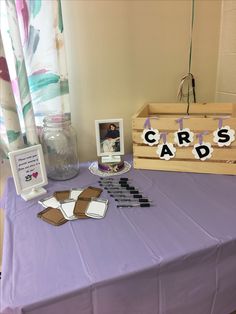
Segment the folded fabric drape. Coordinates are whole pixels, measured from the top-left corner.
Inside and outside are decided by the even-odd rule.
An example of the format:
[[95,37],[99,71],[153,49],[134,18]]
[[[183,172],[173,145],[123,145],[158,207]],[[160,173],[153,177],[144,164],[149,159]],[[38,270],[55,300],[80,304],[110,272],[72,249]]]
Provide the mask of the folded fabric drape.
[[5,153],[7,152],[7,145],[10,151],[19,149],[24,146],[23,138],[21,132],[20,122],[18,117],[16,105],[12,91],[8,69],[2,44],[1,35],[0,33],[0,101],[2,117],[0,115],[0,127],[1,141],[0,143]]
[[62,17],[61,4],[60,0],[45,1],[39,0],[0,0],[0,48],[0,123],[1,147],[8,147],[8,150],[14,150],[23,146],[23,142],[21,132],[25,133],[27,145],[32,145],[38,143],[37,126],[42,125],[42,121],[45,116],[49,114],[66,113],[70,114],[69,97],[69,88],[64,45],[63,30],[64,30]]

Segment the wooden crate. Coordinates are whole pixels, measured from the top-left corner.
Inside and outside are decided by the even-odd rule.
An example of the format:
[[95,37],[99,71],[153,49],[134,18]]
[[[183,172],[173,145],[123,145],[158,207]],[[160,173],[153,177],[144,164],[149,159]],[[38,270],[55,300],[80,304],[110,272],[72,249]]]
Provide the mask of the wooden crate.
[[[223,121],[223,125],[228,125],[236,131],[236,104],[228,103],[198,103],[190,104],[189,111],[189,119],[184,119],[184,128],[188,128],[195,134],[206,130],[210,133],[204,136],[204,141],[210,142],[214,150],[211,158],[204,161],[196,159],[192,153],[193,145],[199,141],[194,135],[194,141],[190,147],[180,147],[176,145],[176,151],[175,158],[167,161],[160,159],[156,153],[156,146],[152,147],[144,144],[141,137],[147,117],[150,117],[151,127],[157,129],[161,132],[168,132],[167,141],[174,144],[174,137],[173,133],[178,130],[179,126],[176,122],[176,119],[187,115],[187,104],[183,103],[148,103],[141,108],[132,118],[133,153],[134,159],[134,168],[139,169],[161,170],[187,172],[206,173],[227,174],[236,175],[236,140],[227,147],[219,147],[213,140],[213,133],[218,127],[216,117],[230,117]],[[158,117],[158,119],[152,119],[152,117]]]

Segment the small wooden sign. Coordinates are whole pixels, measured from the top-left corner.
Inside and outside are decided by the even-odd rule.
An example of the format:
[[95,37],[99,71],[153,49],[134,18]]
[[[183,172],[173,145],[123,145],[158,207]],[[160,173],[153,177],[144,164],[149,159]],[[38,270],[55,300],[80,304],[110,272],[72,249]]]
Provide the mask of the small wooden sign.
[[47,178],[44,160],[41,144],[14,151],[8,154],[10,162],[12,172],[17,194],[21,196],[26,201],[44,194],[48,191],[41,187],[48,183]]

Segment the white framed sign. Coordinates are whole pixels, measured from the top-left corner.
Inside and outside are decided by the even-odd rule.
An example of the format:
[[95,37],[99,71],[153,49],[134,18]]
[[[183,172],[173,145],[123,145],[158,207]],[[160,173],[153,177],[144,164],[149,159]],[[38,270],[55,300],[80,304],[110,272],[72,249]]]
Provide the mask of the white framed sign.
[[48,183],[42,148],[40,144],[36,145],[14,151],[8,153],[9,158],[13,177],[16,189],[17,194],[21,196],[24,200],[28,200],[44,194],[48,191],[41,187]]

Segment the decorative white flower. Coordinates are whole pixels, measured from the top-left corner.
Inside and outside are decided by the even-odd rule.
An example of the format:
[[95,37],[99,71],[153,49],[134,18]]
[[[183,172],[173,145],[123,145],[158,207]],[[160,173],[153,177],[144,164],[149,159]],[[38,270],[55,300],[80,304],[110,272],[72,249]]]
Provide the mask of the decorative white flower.
[[160,159],[169,160],[175,157],[176,148],[174,147],[172,143],[171,143],[165,142],[167,143],[159,144],[157,147],[157,148],[156,152]]
[[213,137],[214,135],[213,141],[218,144],[219,147],[228,146],[232,145],[231,144],[235,139],[235,131],[228,126],[225,126],[223,127],[219,129],[219,128],[213,132]]
[[194,145],[194,147],[192,151],[193,154],[196,159],[199,159],[203,161],[212,157],[213,149],[211,146],[212,145],[208,142],[202,142],[202,144],[198,143]]
[[152,146],[158,144],[160,138],[160,134],[158,130],[156,129],[151,128],[149,129],[144,129],[142,133],[141,138],[143,139],[143,143],[148,144],[146,145]]
[[180,128],[178,131],[174,132],[174,141],[178,146],[183,147],[183,146],[186,147],[190,145],[193,142],[194,138],[194,133],[189,130],[191,129],[187,128],[183,128],[183,129],[180,130]]

